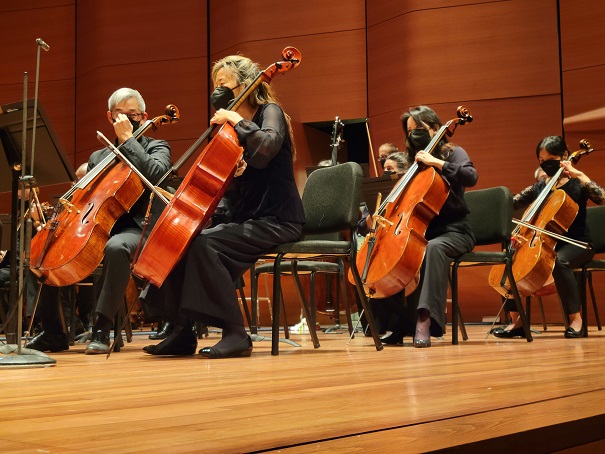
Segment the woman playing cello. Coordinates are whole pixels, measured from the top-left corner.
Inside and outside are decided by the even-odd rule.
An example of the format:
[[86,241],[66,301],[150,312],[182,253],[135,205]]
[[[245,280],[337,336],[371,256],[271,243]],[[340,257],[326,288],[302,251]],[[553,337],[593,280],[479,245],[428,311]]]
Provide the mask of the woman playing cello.
[[[590,242],[590,235],[586,223],[586,208],[588,199],[599,205],[605,204],[605,191],[585,174],[573,167],[572,162],[567,160],[569,153],[568,147],[561,136],[547,136],[539,142],[536,149],[536,153],[540,166],[547,176],[547,180],[540,180],[522,191],[514,197],[514,208],[524,208],[530,205],[541,193],[550,179],[556,174],[561,166],[566,170],[555,186],[563,190],[578,206],[578,212],[573,222],[564,236],[579,241]],[[581,301],[577,283],[573,270],[592,259],[594,252],[590,249],[584,249],[570,243],[559,241],[555,247],[556,255],[555,264],[552,274],[557,290],[569,317],[570,326],[565,332],[565,338],[578,338],[583,336],[581,312]],[[506,300],[505,309],[510,311],[513,324],[493,330],[494,336],[502,338],[526,337],[513,300]]]
[[[429,224],[425,236],[428,241],[417,288],[407,299],[409,306],[417,308],[417,319],[414,340],[414,347],[431,347],[430,336],[441,336],[446,322],[445,310],[450,262],[456,257],[473,249],[475,241],[467,218],[468,210],[464,198],[465,188],[474,186],[478,178],[477,173],[465,150],[458,146],[448,143],[445,135],[433,155],[423,151],[442,124],[439,118],[433,110],[425,106],[419,106],[405,112],[402,116],[403,128],[407,138],[406,143],[408,159],[431,166],[449,183],[450,189],[449,194],[440,212]],[[405,332],[393,333],[401,336],[409,334]]]
[[145,347],[146,353],[154,355],[194,355],[197,345],[197,338],[191,327],[194,320],[222,328],[222,339],[214,346],[200,349],[200,355],[209,358],[250,356],[252,349],[251,339],[246,332],[236,294],[236,282],[262,254],[279,244],[297,240],[301,234],[304,217],[302,203],[295,183],[293,169],[294,148],[289,119],[278,105],[269,84],[262,82],[235,111],[225,110],[230,101],[247,88],[260,72],[258,65],[245,57],[237,55],[224,58],[216,62],[212,70],[212,76],[215,87],[211,100],[217,110],[210,122],[214,124],[231,123],[244,150],[243,159],[223,199],[223,206],[228,208],[232,220],[205,229],[193,241],[183,258],[171,272],[161,288],[166,314],[176,324],[172,334],[159,344]]

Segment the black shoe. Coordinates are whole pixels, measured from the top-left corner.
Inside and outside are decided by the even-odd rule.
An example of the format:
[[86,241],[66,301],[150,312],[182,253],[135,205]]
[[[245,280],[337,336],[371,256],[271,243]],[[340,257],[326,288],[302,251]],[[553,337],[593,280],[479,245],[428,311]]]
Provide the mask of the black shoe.
[[109,333],[107,333],[102,330],[97,330],[92,334],[92,338],[85,351],[86,354],[105,354],[109,352],[110,346],[110,342]]
[[584,330],[582,328],[578,331],[570,327],[565,330],[564,337],[567,338],[582,338],[584,334]]
[[163,325],[161,330],[160,330],[153,334],[151,334],[147,337],[151,340],[162,340],[167,338],[172,332],[174,328],[174,326],[172,322],[166,321]]
[[527,338],[523,327],[521,327],[510,329],[512,330],[507,330],[500,328],[494,329],[492,333],[495,337],[502,338],[516,338],[514,337]]
[[381,338],[381,342],[386,345],[396,345],[400,346],[403,345],[403,335],[400,335],[395,333],[391,333],[389,336]]
[[246,338],[235,344],[230,348],[222,350],[215,347],[205,347],[200,349],[199,353],[202,357],[214,359],[221,358],[248,357],[250,357],[253,349],[251,337],[247,336]]
[[197,337],[195,331],[190,327],[177,326],[168,337],[157,345],[150,345],[143,348],[146,353],[153,355],[188,356],[194,355],[197,347]]
[[43,352],[49,351],[50,352],[57,352],[67,350],[69,349],[68,340],[66,333],[53,334],[42,331],[26,344],[26,348],[37,350]]

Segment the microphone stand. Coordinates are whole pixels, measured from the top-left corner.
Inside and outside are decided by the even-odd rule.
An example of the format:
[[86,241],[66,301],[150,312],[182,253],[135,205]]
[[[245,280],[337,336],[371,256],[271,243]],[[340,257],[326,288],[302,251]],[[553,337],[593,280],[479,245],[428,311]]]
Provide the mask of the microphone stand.
[[[31,175],[26,175],[27,152],[26,148],[27,128],[27,95],[28,73],[24,73],[23,121],[22,130],[21,164],[13,165],[13,203],[11,229],[11,250],[16,252],[16,196],[15,192],[17,188],[16,176],[20,166],[21,201],[20,208],[21,217],[19,229],[19,262],[18,295],[16,291],[16,259],[15,254],[11,252],[10,289],[9,298],[11,310],[9,317],[9,322],[17,309],[17,327],[16,332],[7,332],[7,344],[0,346],[0,353],[8,356],[0,356],[0,366],[35,367],[43,367],[57,364],[55,360],[44,353],[32,349],[22,348],[20,340],[23,323],[23,300],[25,296],[25,280],[27,273],[25,267],[29,268],[29,259],[32,221],[29,217],[25,221],[25,188],[28,187],[31,196],[35,186],[35,178]],[[31,162],[31,173],[33,174],[36,128],[39,76],[40,54],[41,47],[48,52],[49,46],[40,38],[36,40],[37,45],[37,57],[33,119]],[[30,197],[29,211],[33,198]],[[14,328],[14,322],[10,326]]]

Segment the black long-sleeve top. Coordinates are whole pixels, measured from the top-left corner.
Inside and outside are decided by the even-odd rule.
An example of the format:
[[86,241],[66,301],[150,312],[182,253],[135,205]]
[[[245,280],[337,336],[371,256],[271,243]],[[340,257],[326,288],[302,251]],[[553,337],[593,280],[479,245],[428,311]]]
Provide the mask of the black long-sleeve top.
[[467,187],[472,187],[476,185],[478,179],[478,175],[467,153],[463,148],[453,145],[448,145],[449,149],[449,153],[446,158],[440,173],[450,185],[450,192],[445,202],[438,215],[432,220],[427,229],[425,237],[430,239],[449,231],[454,231],[462,233],[469,233],[471,232],[467,217],[469,210],[464,198],[464,194]]
[[[578,205],[578,212],[567,232],[562,235],[570,238],[590,243],[590,233],[586,221],[586,214],[587,202],[590,198],[597,205],[605,205],[605,190],[592,181],[585,185],[578,178],[573,178],[568,180],[564,185],[559,188],[572,198]],[[514,208],[524,209],[537,199],[546,186],[545,180],[540,181],[526,188],[514,197]]]
[[281,108],[275,104],[267,104],[259,107],[252,120],[241,120],[234,127],[240,143],[244,148],[244,159],[248,166],[240,177],[234,178],[227,190],[224,198],[229,208],[233,221],[240,223],[250,219],[258,219],[262,217],[276,217],[280,222],[305,223],[305,218],[302,203],[294,178],[292,147],[287,121]]

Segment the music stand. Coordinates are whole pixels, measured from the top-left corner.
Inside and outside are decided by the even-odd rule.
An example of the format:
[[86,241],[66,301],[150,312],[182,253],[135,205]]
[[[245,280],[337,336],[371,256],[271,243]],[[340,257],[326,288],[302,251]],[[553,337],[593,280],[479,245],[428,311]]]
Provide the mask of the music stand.
[[[34,171],[37,184],[43,186],[69,182],[77,180],[73,166],[66,156],[44,110],[38,101],[36,125],[36,142],[35,147],[36,161]],[[22,163],[21,157],[23,126],[22,120],[23,114],[23,102],[18,102],[0,106],[0,118],[1,142],[0,147],[4,149],[0,154],[0,193],[11,191],[12,163]],[[30,98],[27,102],[27,130],[29,136],[32,132],[34,109],[34,100]],[[32,175],[29,161],[26,170],[26,175]]]
[[[23,103],[14,103],[0,106],[0,166],[0,192],[11,192],[11,239],[9,311],[14,314],[18,303],[17,262],[16,252],[17,245],[17,222],[18,210],[17,205],[19,184],[32,186],[57,184],[77,180],[71,164],[66,157],[42,106],[30,98],[25,105],[25,113]],[[20,348],[20,333],[17,334],[16,324],[12,320],[5,332],[12,333],[17,345],[8,344],[0,347],[0,353],[9,355],[0,358],[0,366],[14,366],[27,367],[53,364],[57,362],[45,354],[31,349]],[[36,180],[32,175],[31,162],[26,162],[25,173],[22,168],[22,155],[21,150],[25,150],[24,136],[26,132],[33,134],[34,122],[36,126],[36,139],[34,152],[39,158],[37,168],[32,169],[36,174]],[[25,251],[25,255],[29,256],[29,251]],[[25,285],[24,277],[21,287]],[[22,265],[24,257],[20,257]],[[11,340],[7,334],[7,342]],[[11,355],[16,352],[23,354]],[[23,122],[26,114],[27,121]],[[23,130],[24,122],[26,131]]]
[[370,178],[362,178],[362,202],[365,203],[370,213],[371,214],[375,213],[376,209],[377,194],[380,192],[382,195],[382,199],[384,202],[385,197],[389,194],[397,182],[399,177],[397,174],[385,175],[380,177]]

